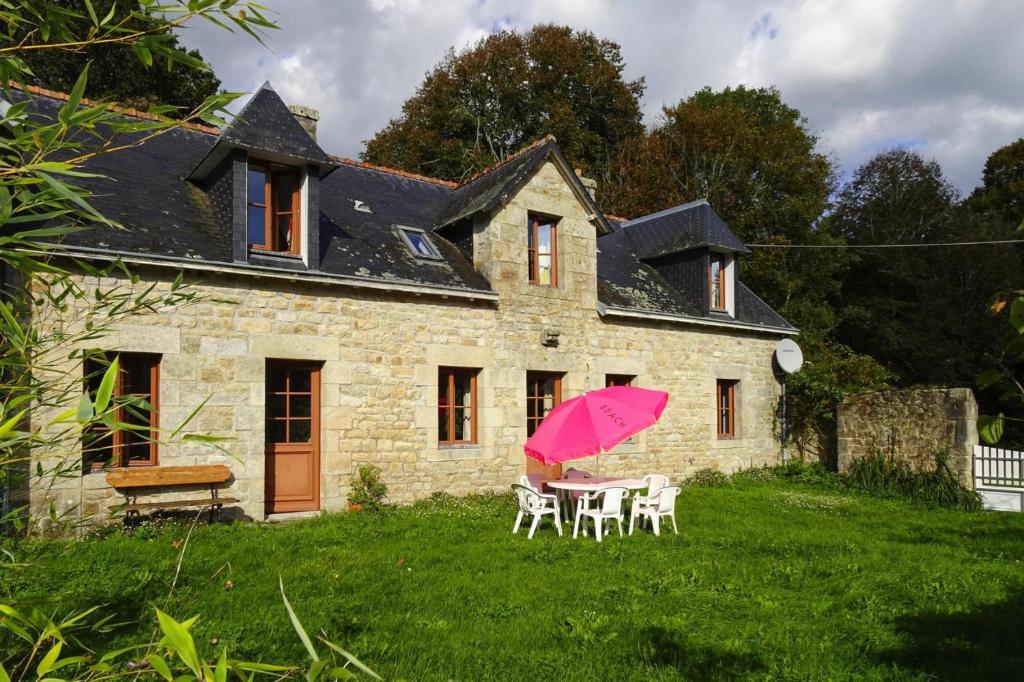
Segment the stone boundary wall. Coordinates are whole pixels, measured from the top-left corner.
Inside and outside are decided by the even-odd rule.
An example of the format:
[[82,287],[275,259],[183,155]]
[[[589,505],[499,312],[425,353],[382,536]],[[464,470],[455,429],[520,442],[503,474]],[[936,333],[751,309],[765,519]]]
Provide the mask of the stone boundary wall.
[[843,399],[838,411],[838,464],[840,472],[848,471],[853,461],[866,455],[880,453],[906,461],[916,470],[933,469],[936,452],[946,450],[949,454],[949,465],[966,487],[973,487],[972,459],[974,445],[978,444],[977,422],[978,410],[972,391],[967,388],[893,390],[853,395]]

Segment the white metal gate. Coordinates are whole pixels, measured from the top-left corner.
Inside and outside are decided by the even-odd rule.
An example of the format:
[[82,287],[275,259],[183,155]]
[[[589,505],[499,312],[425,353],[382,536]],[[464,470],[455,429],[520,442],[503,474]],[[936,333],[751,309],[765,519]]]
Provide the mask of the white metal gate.
[[1020,512],[1024,511],[1024,452],[974,445],[974,487],[982,498],[983,506],[987,509]]

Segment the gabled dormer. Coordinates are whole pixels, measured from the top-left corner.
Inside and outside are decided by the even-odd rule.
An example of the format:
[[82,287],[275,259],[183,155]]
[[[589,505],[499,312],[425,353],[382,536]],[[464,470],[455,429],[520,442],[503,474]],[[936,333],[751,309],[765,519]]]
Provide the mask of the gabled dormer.
[[305,108],[289,108],[266,82],[221,134],[209,152],[188,177],[207,192],[220,226],[230,232],[233,261],[276,267],[320,269],[319,227],[319,182],[337,166],[315,141],[315,113]]
[[676,289],[688,297],[691,305],[704,317],[733,319],[737,317],[738,261],[740,254],[750,253],[748,249],[711,207],[706,200],[702,199],[622,223],[638,257],[652,267]]

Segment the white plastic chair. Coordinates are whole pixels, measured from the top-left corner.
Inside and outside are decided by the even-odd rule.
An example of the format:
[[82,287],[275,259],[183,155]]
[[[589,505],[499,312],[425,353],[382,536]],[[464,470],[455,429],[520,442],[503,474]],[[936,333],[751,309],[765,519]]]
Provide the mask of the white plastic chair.
[[[592,519],[594,523],[596,539],[601,543],[604,523],[613,520],[617,523],[620,538],[623,534],[622,527],[623,501],[629,492],[627,488],[611,486],[600,489],[591,494],[585,494],[578,502],[573,536],[574,540],[578,535],[582,519],[584,523],[583,535],[586,535],[586,518]],[[594,503],[594,508],[589,504]]]
[[533,518],[528,535],[528,540],[532,538],[543,516],[550,513],[559,536],[562,536],[558,501],[555,495],[538,493],[532,488],[518,484],[511,484],[517,496],[519,509],[513,530],[514,534],[518,533],[523,517],[531,514]]
[[646,483],[647,492],[647,496],[650,497],[663,487],[668,486],[670,481],[667,476],[660,474],[648,474],[641,479]]
[[543,493],[543,489],[544,476],[540,474],[523,474],[520,479],[520,484],[533,490],[538,493]]
[[648,520],[652,522],[655,535],[660,535],[660,518],[666,516],[671,519],[674,532],[678,535],[678,531],[674,513],[675,501],[680,492],[680,486],[665,486],[656,491],[652,491],[647,497],[638,497],[634,498],[630,519],[629,534],[633,533],[636,520],[641,518],[641,525]]

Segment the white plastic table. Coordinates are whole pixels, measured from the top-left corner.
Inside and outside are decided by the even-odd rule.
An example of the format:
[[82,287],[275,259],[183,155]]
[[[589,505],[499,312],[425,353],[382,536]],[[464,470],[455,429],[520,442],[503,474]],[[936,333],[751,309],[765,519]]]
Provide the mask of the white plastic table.
[[594,492],[606,487],[624,487],[631,490],[639,490],[647,487],[647,483],[641,479],[631,478],[599,477],[592,477],[588,478],[544,480],[544,484],[559,492],[563,517],[566,522],[570,522],[574,519],[569,518],[571,504],[568,504],[571,500],[570,492]]

